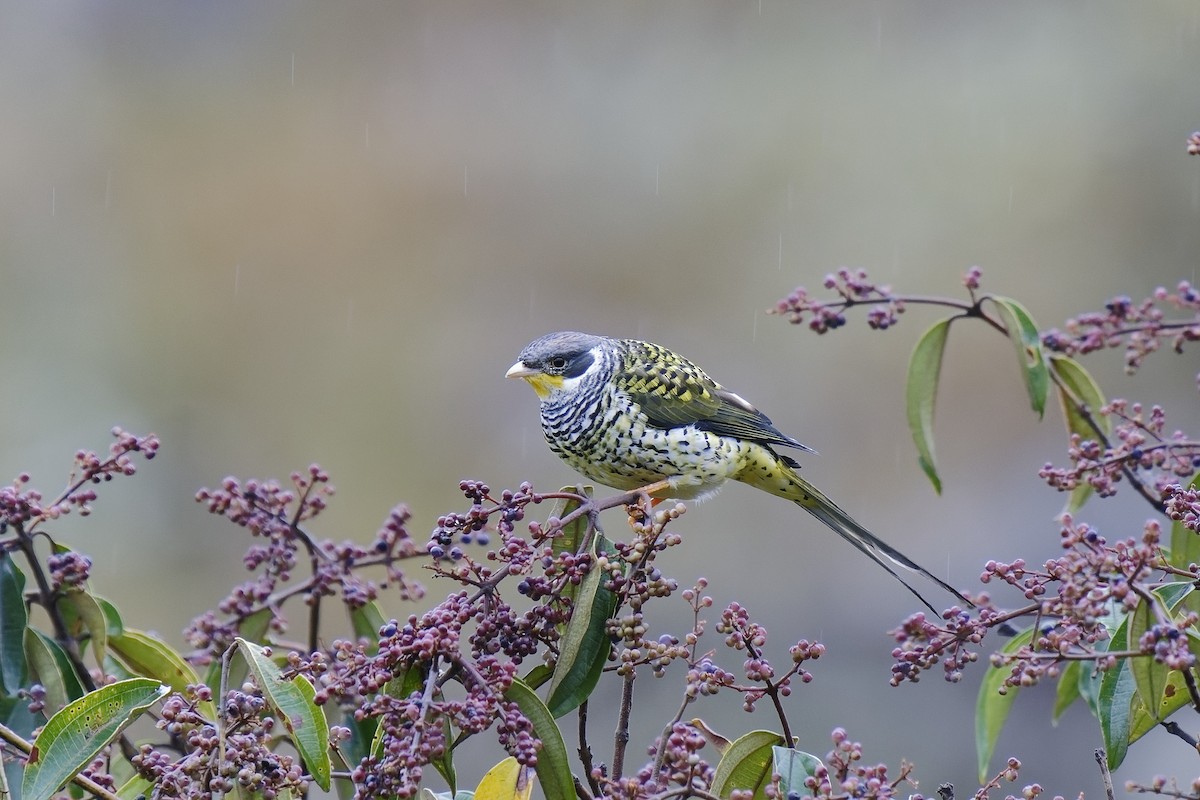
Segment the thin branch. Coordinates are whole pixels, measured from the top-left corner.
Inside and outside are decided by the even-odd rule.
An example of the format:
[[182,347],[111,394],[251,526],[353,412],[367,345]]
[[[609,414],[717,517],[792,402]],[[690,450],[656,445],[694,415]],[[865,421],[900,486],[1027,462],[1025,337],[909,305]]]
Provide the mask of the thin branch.
[[[612,769],[612,778],[617,779],[622,777],[626,749],[630,737],[629,732],[629,722],[632,706],[634,681],[636,674],[632,668],[624,676],[618,722],[614,737],[614,751]],[[666,741],[660,742],[660,748],[665,747]]]
[[1095,757],[1100,769],[1106,794],[1107,800],[1115,800],[1115,794],[1106,754],[1105,749],[1095,749]]

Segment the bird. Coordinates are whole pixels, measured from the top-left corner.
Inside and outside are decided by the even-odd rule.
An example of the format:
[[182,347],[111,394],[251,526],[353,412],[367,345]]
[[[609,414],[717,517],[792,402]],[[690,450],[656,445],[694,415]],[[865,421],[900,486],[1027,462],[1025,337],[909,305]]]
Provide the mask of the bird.
[[898,580],[937,616],[939,612],[893,568],[900,567],[924,577],[969,606],[974,606],[963,594],[869,531],[797,472],[800,463],[776,448],[815,453],[813,449],[779,430],[761,410],[712,379],[691,361],[665,347],[637,339],[619,339],[572,331],[544,334],[524,347],[505,377],[525,380],[539,397],[541,426],[550,449],[576,471],[599,483],[622,491],[645,490],[657,499],[702,500],[714,494],[729,480],[738,481],[798,504]]

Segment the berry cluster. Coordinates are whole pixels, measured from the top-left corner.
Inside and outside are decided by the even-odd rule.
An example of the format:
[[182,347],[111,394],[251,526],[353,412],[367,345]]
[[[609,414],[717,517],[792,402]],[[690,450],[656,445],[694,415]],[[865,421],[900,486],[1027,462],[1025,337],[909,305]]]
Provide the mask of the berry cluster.
[[1192,440],[1179,430],[1167,434],[1164,410],[1155,404],[1147,412],[1141,404],[1116,398],[1095,411],[1112,422],[1112,434],[1102,441],[1073,434],[1068,451],[1071,466],[1058,468],[1048,462],[1038,474],[1058,491],[1071,491],[1081,484],[1090,485],[1101,498],[1117,493],[1117,484],[1125,477],[1135,480],[1138,485],[1152,485],[1168,503],[1178,492],[1180,480],[1187,481],[1200,466],[1200,441]]
[[175,758],[165,750],[144,743],[130,761],[138,773],[155,783],[155,797],[202,798],[239,789],[267,798],[294,796],[308,791],[309,779],[296,759],[274,747],[276,721],[257,686],[248,682],[238,690],[229,690],[220,706],[220,728],[197,711],[197,704],[212,700],[212,691],[206,686],[188,686],[184,693],[171,695],[163,703],[158,726],[184,745],[184,755]]
[[[292,473],[290,489],[273,480],[266,481],[225,478],[219,489],[202,488],[195,497],[211,511],[247,530],[256,540],[243,557],[243,565],[256,576],[234,588],[219,604],[217,612],[207,611],[195,618],[183,633],[193,649],[192,661],[208,665],[231,645],[241,623],[259,613],[269,614],[269,628],[277,634],[286,631],[286,619],[280,610],[285,600],[297,596],[314,609],[323,597],[338,596],[349,609],[358,609],[377,598],[380,591],[392,584],[403,599],[418,599],[425,593],[422,585],[407,578],[398,563],[419,556],[419,549],[405,528],[412,515],[403,504],[395,507],[368,546],[311,537],[303,525],[321,514],[335,490],[325,472],[315,463],[307,471]],[[363,577],[363,568],[380,565],[386,569],[386,579],[377,582]],[[304,579],[293,581],[294,572],[303,561],[309,573]],[[310,631],[311,640],[315,643],[316,631]]]
[[[1200,292],[1188,281],[1180,281],[1173,292],[1160,286],[1151,296],[1136,303],[1126,296],[1113,297],[1105,306],[1103,311],[1089,312],[1068,320],[1064,326],[1065,330],[1053,329],[1042,335],[1043,344],[1047,349],[1072,355],[1089,353],[1100,349],[1124,347],[1126,371],[1133,374],[1146,358],[1167,342],[1177,354],[1182,352],[1185,344],[1200,340]],[[1182,312],[1183,316],[1175,319],[1167,318],[1170,311]]]
[[817,333],[822,333],[842,327],[847,321],[844,312],[853,306],[868,305],[867,322],[872,329],[885,330],[898,323],[898,316],[905,311],[905,301],[893,295],[890,286],[876,284],[870,281],[866,270],[842,268],[824,277],[824,288],[836,292],[840,298],[833,301],[819,300],[803,287],[798,287],[786,297],[780,300],[770,312],[783,315],[793,324],[803,324],[806,320],[810,329]]
[[75,466],[70,477],[69,485],[58,498],[48,504],[43,504],[43,495],[37,489],[26,488],[32,478],[26,473],[19,474],[10,486],[0,487],[0,533],[4,533],[9,527],[28,534],[43,522],[56,519],[75,510],[82,516],[90,515],[97,493],[89,486],[109,481],[118,476],[133,476],[137,469],[131,454],[138,453],[148,460],[154,458],[159,448],[159,439],[153,434],[139,437],[115,426],[111,432],[115,440],[110,446],[106,457],[89,450],[79,450],[75,456]]

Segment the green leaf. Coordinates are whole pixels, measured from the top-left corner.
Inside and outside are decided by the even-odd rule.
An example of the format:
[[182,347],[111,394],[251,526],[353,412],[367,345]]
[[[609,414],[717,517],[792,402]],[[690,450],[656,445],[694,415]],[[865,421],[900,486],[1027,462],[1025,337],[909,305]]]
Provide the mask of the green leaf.
[[28,626],[28,615],[24,597],[25,576],[13,560],[9,552],[0,553],[0,690],[9,695],[26,686],[27,672],[25,650],[23,646],[24,633]]
[[1081,697],[1079,688],[1080,682],[1078,673],[1081,668],[1079,661],[1073,661],[1068,663],[1062,671],[1057,682],[1055,703],[1052,715],[1052,722],[1056,724],[1066,710],[1077,699]]
[[[275,614],[271,608],[262,608],[241,620],[237,626],[238,635],[250,642],[264,642]],[[226,680],[226,686],[240,686],[245,680],[249,669],[246,661],[234,659],[229,662],[229,673]],[[205,677],[205,684],[213,688],[221,686],[222,658],[216,657],[211,663]]]
[[111,602],[104,598],[96,595],[93,595],[104,613],[106,624],[106,638],[120,635],[124,630],[124,624],[117,608]]
[[65,619],[77,621],[87,633],[98,665],[103,665],[107,649],[108,627],[104,610],[95,597],[85,590],[79,588],[66,591],[58,602]]
[[57,712],[74,700],[83,696],[85,692],[66,652],[51,638],[33,628],[26,628],[24,632],[24,647],[27,661],[33,680],[41,684],[46,690],[45,706],[49,713]]
[[[617,608],[617,596],[603,586],[608,573],[596,566],[585,575],[576,590],[574,610],[559,644],[559,655],[551,682],[547,705],[556,719],[578,707],[591,693],[598,681],[609,655],[611,643],[607,630],[607,622]],[[600,552],[609,553],[611,548],[603,536],[598,534],[593,544],[593,558]]]
[[[1168,670],[1163,664],[1154,663],[1165,673],[1165,681],[1154,702],[1150,705],[1145,702],[1139,685],[1139,694],[1132,704],[1129,738],[1130,743],[1134,742],[1172,714],[1190,703],[1190,696],[1183,673],[1177,670]],[[1195,586],[1189,582],[1174,582],[1159,587],[1152,592],[1160,601],[1175,619],[1194,610]],[[1194,652],[1200,639],[1200,632],[1192,627],[1187,629],[1189,649]],[[1151,660],[1148,656],[1139,660]]]
[[907,373],[906,402],[908,424],[918,452],[919,464],[932,483],[936,493],[941,494],[942,484],[937,471],[934,452],[933,423],[936,396],[943,357],[951,320],[946,318],[936,323],[922,335],[912,353]]
[[[992,667],[985,674],[977,699],[975,730],[979,780],[984,783],[988,780],[989,764],[999,736],[1017,694],[1017,687],[1006,687],[1004,694],[999,693],[1011,671],[1002,667]],[[1032,643],[1034,630],[1026,629],[1009,640],[1002,649],[1000,653],[1011,654]]]
[[359,639],[365,639],[368,644],[368,653],[373,654],[378,651],[379,632],[385,623],[385,619],[379,606],[375,601],[370,601],[362,606],[351,609],[349,613],[355,637]]
[[1014,346],[1032,408],[1039,417],[1043,416],[1050,383],[1048,370],[1037,327],[1028,311],[1018,301],[993,295],[991,299],[996,306],[1009,337]]
[[[1100,433],[1107,437],[1111,432],[1111,420],[1106,416],[1099,415],[1098,411],[1105,403],[1105,398],[1097,383],[1087,370],[1072,358],[1059,354],[1049,354],[1049,366],[1056,378],[1057,394],[1069,434],[1078,434],[1082,440],[1098,440]],[[1090,496],[1093,490],[1090,484],[1083,482],[1071,492],[1064,511],[1068,513],[1075,513]],[[1099,434],[1093,424],[1100,428]]]
[[[586,515],[582,515],[561,528],[561,533],[552,541],[552,548],[555,553],[569,552],[573,553],[578,552],[585,540],[588,528],[588,520]],[[555,517],[561,520],[580,507],[580,503],[574,499],[560,499],[555,502],[548,517]],[[585,485],[563,487],[559,493],[577,494],[590,499],[593,493],[593,487]]]
[[[158,680],[168,685],[175,692],[184,693],[188,684],[199,684],[200,680],[195,671],[178,652],[164,642],[145,632],[126,628],[122,634],[109,638],[109,645],[117,659],[133,673]],[[198,709],[208,719],[215,720],[217,716],[216,707],[210,700],[196,704]]]
[[[1117,666],[1104,672],[1101,677],[1098,698],[1098,715],[1110,769],[1116,769],[1124,759],[1130,739],[1132,704],[1137,695],[1136,685],[1128,659],[1121,659]],[[1109,651],[1121,651],[1128,648],[1128,617],[1115,630],[1105,649]]]
[[105,686],[74,701],[55,714],[37,736],[22,782],[22,800],[47,800],[97,756],[131,722],[143,711],[166,695],[170,690],[154,679],[135,678]]
[[1168,673],[1166,684],[1156,709],[1150,710],[1141,701],[1141,697],[1136,697],[1132,705],[1128,739],[1131,744],[1155,728],[1172,714],[1186,706],[1190,706],[1190,697],[1183,674],[1179,671],[1173,670]]
[[[1191,564],[1200,564],[1200,535],[1185,526],[1181,520],[1172,522],[1170,544],[1170,565],[1187,570]],[[1188,485],[1192,490],[1200,489],[1200,474],[1197,474]]]
[[805,785],[807,778],[814,776],[823,765],[819,758],[808,753],[785,747],[773,747],[773,772],[780,775],[780,787],[782,795],[787,797],[795,793],[801,796],[812,795]]
[[532,688],[516,677],[504,695],[510,701],[516,703],[533,727],[533,733],[542,743],[542,748],[538,755],[536,766],[537,776],[546,800],[573,800],[576,796],[567,750],[560,731],[551,713]]
[[536,665],[526,675],[521,678],[523,682],[532,688],[537,689],[548,681],[553,675],[553,668],[544,663]]
[[328,725],[323,710],[314,702],[315,689],[305,676],[299,675],[286,679],[272,660],[270,650],[238,637],[235,642],[243,655],[266,699],[288,731],[292,742],[303,759],[315,783],[326,792],[330,789],[331,765],[328,744]]
[[117,790],[116,794],[123,800],[144,800],[152,795],[154,783],[151,779],[138,775],[134,775]]
[[755,800],[765,800],[765,787],[771,783],[773,770],[775,748],[786,748],[787,742],[778,733],[760,730],[750,732],[740,737],[730,744],[718,762],[711,789],[712,793],[720,797],[728,797],[733,790],[753,790]]
[[[1128,659],[1138,695],[1142,703],[1146,708],[1156,711],[1167,679],[1167,667],[1156,661],[1149,655],[1132,657]],[[1141,598],[1131,614],[1128,635],[1131,649],[1139,648],[1142,637],[1156,622],[1153,604]]]

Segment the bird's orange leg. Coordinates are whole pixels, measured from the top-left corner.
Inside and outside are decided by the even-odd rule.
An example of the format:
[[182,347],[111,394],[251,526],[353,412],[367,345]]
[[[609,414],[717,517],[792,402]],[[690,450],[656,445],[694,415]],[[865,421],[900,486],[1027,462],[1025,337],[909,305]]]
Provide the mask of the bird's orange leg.
[[661,497],[654,497],[655,493],[671,489],[672,485],[668,479],[664,479],[640,488],[638,492],[646,495],[650,497],[652,509],[667,498]]

